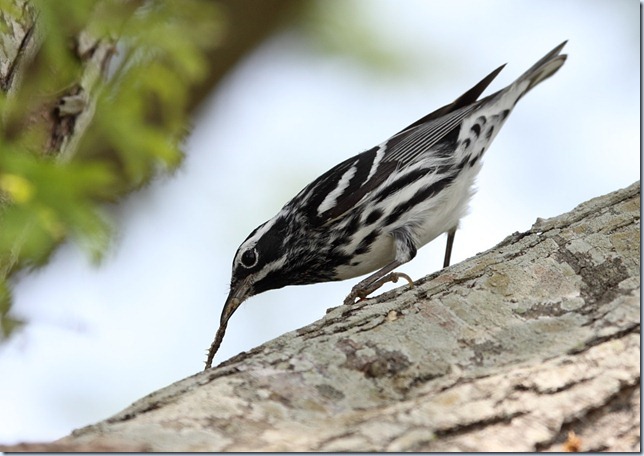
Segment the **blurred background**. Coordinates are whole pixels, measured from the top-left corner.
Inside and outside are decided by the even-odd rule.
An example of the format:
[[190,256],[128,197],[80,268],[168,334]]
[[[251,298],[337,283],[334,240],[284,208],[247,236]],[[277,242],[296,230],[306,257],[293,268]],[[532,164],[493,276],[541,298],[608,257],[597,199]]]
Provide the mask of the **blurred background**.
[[[335,164],[382,141],[425,114],[453,100],[502,63],[508,64],[486,93],[502,88],[563,40],[569,59],[560,71],[521,100],[486,155],[470,210],[456,237],[453,264],[494,246],[509,234],[529,229],[537,217],[554,217],[587,200],[632,184],[640,175],[640,4],[634,0],[326,0],[322,1],[274,1],[274,15],[264,19],[275,24],[230,63],[214,87],[198,96],[191,131],[184,144],[185,162],[174,173],[160,177],[110,209],[118,231],[111,248],[97,267],[75,243],[62,244],[44,268],[18,275],[13,283],[14,314],[28,323],[0,346],[0,443],[54,439],[116,413],[140,397],[201,370],[227,295],[233,254],[252,229],[274,215],[300,189]],[[323,317],[327,308],[338,306],[357,280],[287,288],[264,293],[244,303],[232,319],[214,364]],[[400,270],[417,279],[441,268],[445,236],[420,250],[418,256]],[[254,32],[254,2],[246,1],[231,34],[240,39]]]

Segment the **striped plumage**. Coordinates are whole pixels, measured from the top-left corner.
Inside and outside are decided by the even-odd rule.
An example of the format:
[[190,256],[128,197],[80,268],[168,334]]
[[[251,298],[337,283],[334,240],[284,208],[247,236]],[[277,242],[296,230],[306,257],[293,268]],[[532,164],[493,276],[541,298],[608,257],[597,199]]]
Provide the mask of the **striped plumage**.
[[230,293],[222,312],[220,328],[211,347],[207,363],[208,368],[223,337],[229,318],[244,300],[261,292],[286,286],[348,279],[377,271],[356,285],[345,302],[349,303],[360,297],[364,297],[385,280],[396,279],[398,274],[387,274],[416,255],[417,249],[444,233],[448,232],[447,266],[455,231],[471,197],[474,180],[481,167],[481,158],[518,100],[533,87],[556,72],[565,61],[567,55],[559,55],[565,41],[541,59],[508,87],[477,101],[479,96],[503,68],[499,67],[455,101],[420,119],[379,145],[344,161],[322,175],[302,190],[272,218],[254,230],[240,246],[234,258]]

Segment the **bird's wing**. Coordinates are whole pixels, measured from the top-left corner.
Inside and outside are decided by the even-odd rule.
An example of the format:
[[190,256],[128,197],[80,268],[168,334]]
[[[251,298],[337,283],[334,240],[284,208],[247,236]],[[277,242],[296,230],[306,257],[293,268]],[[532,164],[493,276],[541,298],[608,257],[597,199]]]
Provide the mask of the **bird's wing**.
[[505,66],[505,64],[503,64],[485,77],[473,87],[458,98],[453,102],[438,109],[418,120],[400,131],[396,136],[413,128],[445,116],[461,108],[474,104],[482,93]]
[[310,224],[320,226],[342,215],[353,208],[365,196],[376,189],[397,169],[407,166],[420,156],[430,151],[438,143],[449,138],[450,134],[458,133],[458,128],[464,117],[471,113],[477,106],[476,100],[504,66],[500,66],[455,101],[425,116],[407,127],[378,146],[352,157],[337,165],[319,177],[298,194],[289,204],[302,204],[302,208]]

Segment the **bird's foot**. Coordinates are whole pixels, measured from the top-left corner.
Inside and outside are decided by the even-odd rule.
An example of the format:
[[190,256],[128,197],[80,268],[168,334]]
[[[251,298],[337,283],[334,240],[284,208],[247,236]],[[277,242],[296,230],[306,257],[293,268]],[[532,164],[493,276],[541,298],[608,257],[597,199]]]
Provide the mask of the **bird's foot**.
[[385,284],[389,282],[396,283],[398,279],[403,278],[408,281],[410,288],[414,288],[414,282],[406,273],[392,272],[374,281],[365,282],[365,281],[360,282],[352,288],[351,293],[344,299],[344,305],[354,304],[357,297],[361,301],[367,299],[367,296],[377,290]]

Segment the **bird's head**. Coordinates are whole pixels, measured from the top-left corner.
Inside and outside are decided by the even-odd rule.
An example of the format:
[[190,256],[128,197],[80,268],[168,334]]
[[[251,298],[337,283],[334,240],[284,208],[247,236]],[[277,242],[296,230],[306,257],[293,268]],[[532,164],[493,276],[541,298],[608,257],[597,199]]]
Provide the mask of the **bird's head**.
[[[241,304],[250,297],[268,290],[280,288],[289,285],[313,283],[324,281],[333,280],[332,276],[328,273],[329,269],[320,267],[324,255],[320,255],[320,249],[312,248],[319,237],[314,230],[309,232],[306,225],[295,217],[285,218],[283,209],[277,216],[256,228],[239,247],[234,257],[232,268],[231,288],[223,309],[219,328],[211,345],[206,363],[206,369],[210,368],[214,357],[219,348],[224,337],[228,321]],[[312,236],[301,236],[307,233]]]
[[290,284],[290,265],[294,262],[287,245],[289,237],[287,220],[279,215],[256,228],[239,247],[233,260],[230,292],[224,306],[221,317],[221,324],[225,325],[234,312],[244,301],[252,296],[271,289],[280,288]]

